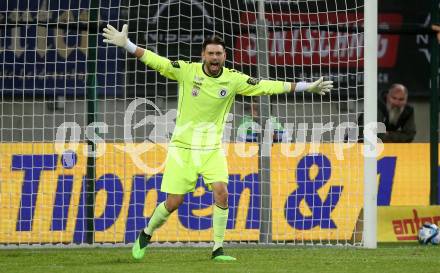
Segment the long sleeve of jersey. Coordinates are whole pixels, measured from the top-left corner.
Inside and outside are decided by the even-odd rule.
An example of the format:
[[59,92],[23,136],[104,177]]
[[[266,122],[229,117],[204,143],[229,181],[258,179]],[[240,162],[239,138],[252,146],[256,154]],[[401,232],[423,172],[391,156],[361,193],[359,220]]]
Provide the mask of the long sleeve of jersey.
[[173,80],[179,80],[181,70],[180,68],[188,64],[183,61],[172,61],[155,53],[151,51],[146,49],[143,55],[139,60],[149,67],[159,72],[163,76]]
[[279,81],[267,80],[258,80],[254,78],[248,76],[239,72],[236,73],[236,77],[241,78],[237,82],[236,92],[241,95],[250,96],[272,95],[285,93],[290,91],[291,87],[291,83]]

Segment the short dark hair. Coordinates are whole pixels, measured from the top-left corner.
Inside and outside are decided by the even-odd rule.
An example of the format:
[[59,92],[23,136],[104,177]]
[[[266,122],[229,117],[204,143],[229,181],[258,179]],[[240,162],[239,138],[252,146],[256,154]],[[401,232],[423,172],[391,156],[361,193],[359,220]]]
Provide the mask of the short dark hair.
[[215,44],[220,45],[224,48],[222,49],[226,49],[224,40],[218,36],[216,35],[209,37],[205,39],[202,45],[202,50],[204,51],[206,49],[207,45],[211,44]]

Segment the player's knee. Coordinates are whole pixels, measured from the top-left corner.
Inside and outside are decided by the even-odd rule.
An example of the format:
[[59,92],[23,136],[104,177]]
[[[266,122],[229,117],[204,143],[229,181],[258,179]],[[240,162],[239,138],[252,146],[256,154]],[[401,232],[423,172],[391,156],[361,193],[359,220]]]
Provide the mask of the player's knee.
[[217,205],[222,208],[227,208],[228,206],[228,200],[227,196],[223,197],[225,196],[221,196],[221,198],[220,198],[215,202],[216,204]]
[[178,208],[180,205],[180,203],[174,201],[172,202],[167,202],[165,205],[166,208],[169,213],[171,213],[178,209]]
[[215,192],[215,203],[220,206],[223,207],[227,207],[228,205],[228,191],[226,190],[221,190],[223,191],[219,191]]
[[183,203],[184,199],[185,198],[181,195],[172,195],[170,194],[167,198],[165,205],[166,209],[171,213],[177,209]]

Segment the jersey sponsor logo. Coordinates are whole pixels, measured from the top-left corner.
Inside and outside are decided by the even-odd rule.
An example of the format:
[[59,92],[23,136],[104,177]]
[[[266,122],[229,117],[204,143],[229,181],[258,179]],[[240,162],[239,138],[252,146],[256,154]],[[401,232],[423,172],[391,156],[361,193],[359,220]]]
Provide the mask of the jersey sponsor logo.
[[251,77],[249,77],[249,79],[247,81],[248,84],[251,85],[257,85],[260,81],[261,80]]
[[201,82],[205,79],[202,77],[200,77],[196,75],[194,77],[194,82],[196,82],[200,84],[201,84]]
[[193,88],[191,93],[193,97],[194,96],[195,97],[199,95],[199,89],[195,88]]
[[219,91],[219,97],[223,98],[227,96],[228,92],[227,89],[223,88]]
[[200,77],[196,75],[195,75],[193,81],[194,88],[199,89],[201,88],[203,79],[205,78],[201,77]]
[[171,65],[175,68],[180,68],[180,65],[178,61],[171,61]]

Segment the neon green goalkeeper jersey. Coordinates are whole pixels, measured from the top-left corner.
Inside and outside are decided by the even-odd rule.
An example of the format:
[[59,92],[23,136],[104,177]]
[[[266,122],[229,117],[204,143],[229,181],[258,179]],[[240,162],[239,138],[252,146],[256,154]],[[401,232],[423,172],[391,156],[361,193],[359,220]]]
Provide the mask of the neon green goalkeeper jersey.
[[290,91],[290,83],[278,81],[264,80],[260,81],[233,69],[223,68],[219,75],[213,76],[206,74],[202,68],[203,64],[181,61],[171,61],[146,49],[144,54],[140,60],[149,67],[157,71],[162,75],[170,79],[178,81],[178,102],[176,124],[171,141],[171,145],[184,148],[195,149],[216,149],[221,147],[221,143],[225,122],[236,94],[248,96],[270,95],[284,93]]

